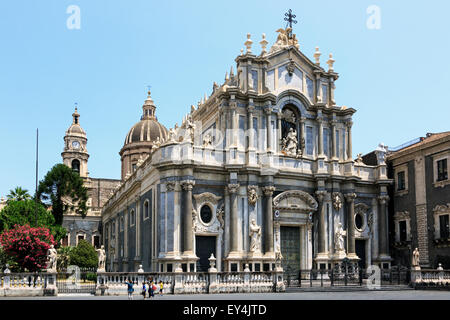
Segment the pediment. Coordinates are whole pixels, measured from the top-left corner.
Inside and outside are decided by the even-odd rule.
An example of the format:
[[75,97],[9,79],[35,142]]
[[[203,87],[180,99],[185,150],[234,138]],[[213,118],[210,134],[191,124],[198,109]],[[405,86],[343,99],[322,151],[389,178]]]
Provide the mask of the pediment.
[[317,201],[309,194],[303,191],[297,190],[289,190],[291,191],[286,191],[276,196],[273,200],[274,209],[303,211],[306,212],[316,211],[318,207]]

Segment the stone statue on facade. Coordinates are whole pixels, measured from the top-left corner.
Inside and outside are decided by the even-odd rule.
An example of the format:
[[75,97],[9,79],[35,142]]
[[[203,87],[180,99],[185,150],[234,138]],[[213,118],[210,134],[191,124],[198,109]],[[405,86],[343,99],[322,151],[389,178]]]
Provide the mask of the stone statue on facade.
[[186,130],[188,131],[189,135],[190,138],[193,143],[194,141],[194,137],[195,125],[192,119],[192,116],[190,115],[189,114],[186,120]]
[[297,146],[298,148],[297,131],[292,128],[291,127],[286,137],[282,139],[282,151],[283,151],[289,156],[297,156]]
[[208,133],[209,134],[205,134],[203,140],[203,147],[212,147],[212,136]]
[[278,50],[289,47],[290,46],[295,46],[298,50],[299,46],[298,39],[297,39],[295,34],[291,34],[292,28],[289,27],[285,29],[281,28],[275,31],[279,33],[278,34],[277,39],[274,45],[272,46],[270,51],[271,53]]
[[359,164],[363,164],[362,153],[358,153],[360,154],[357,154],[357,157],[356,162]]
[[261,227],[257,225],[255,219],[251,219],[250,230],[250,236],[251,238],[250,251],[254,253],[260,253],[261,251]]
[[257,189],[253,186],[249,186],[248,189],[248,194],[247,192],[248,199],[248,203],[253,206],[256,204],[258,197],[256,190]]
[[98,256],[98,267],[97,271],[100,272],[104,272],[105,270],[106,253],[105,252],[104,245],[101,245],[100,249],[96,249]]
[[161,145],[161,140],[159,136],[158,136],[156,140],[153,143],[152,150],[154,150],[158,149]]
[[57,268],[57,252],[53,245],[51,245],[49,249],[47,251],[47,264],[46,268],[47,272],[56,272]]
[[175,142],[175,130],[176,129],[172,128],[169,130],[168,137],[168,141],[171,142]]
[[345,253],[344,240],[345,231],[344,231],[341,223],[338,223],[338,225],[335,232],[335,249],[337,253]]
[[420,254],[418,248],[415,248],[414,252],[413,250],[412,259],[412,266],[417,268],[418,267],[420,266]]

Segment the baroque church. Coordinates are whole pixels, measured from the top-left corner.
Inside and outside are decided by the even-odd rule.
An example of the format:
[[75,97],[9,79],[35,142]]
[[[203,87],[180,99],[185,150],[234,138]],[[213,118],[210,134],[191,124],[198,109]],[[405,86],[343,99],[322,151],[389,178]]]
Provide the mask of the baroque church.
[[[147,272],[204,272],[210,267],[209,259],[214,255],[218,271],[243,271],[247,264],[251,271],[271,271],[280,263],[285,271],[332,268],[346,258],[363,268],[374,265],[389,269],[391,261],[388,242],[388,187],[393,181],[387,177],[384,145],[379,145],[374,165],[365,165],[360,154],[356,160],[352,159],[352,119],[355,109],[337,105],[334,98],[335,83],[339,76],[333,68],[334,60],[330,53],[325,66],[321,65],[319,47],[310,60],[301,50],[297,39],[291,28],[277,30],[278,38],[270,48],[264,34],[260,43],[261,51],[257,54],[249,33],[244,44],[247,49],[235,58],[235,69],[231,68],[222,84],[214,83],[210,94],[181,119],[181,123],[168,130],[156,120],[156,106],[149,92],[142,108],[142,118],[128,131],[121,151],[121,181],[88,178],[86,136],[79,125],[77,111],[65,139],[64,163],[79,170],[90,189],[91,217],[99,218],[101,209],[101,231],[107,257],[107,271],[137,271],[140,264]],[[83,226],[73,219],[74,231],[83,230]]]

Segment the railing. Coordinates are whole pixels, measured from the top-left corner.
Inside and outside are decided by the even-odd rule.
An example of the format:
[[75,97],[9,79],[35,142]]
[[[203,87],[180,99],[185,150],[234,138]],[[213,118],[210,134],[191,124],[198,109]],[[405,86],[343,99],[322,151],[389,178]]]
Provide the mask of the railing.
[[96,294],[113,295],[126,294],[127,290],[125,283],[126,280],[130,281],[136,285],[135,292],[139,292],[143,282],[153,281],[156,286],[163,280],[163,293],[182,294],[232,293],[247,292],[263,292],[284,291],[283,279],[282,273],[272,272],[247,272],[223,272],[191,273],[187,272],[175,273],[132,273],[116,272],[98,273],[97,278],[97,287]]
[[441,266],[437,269],[422,269],[418,268],[411,271],[411,282],[413,287],[418,288],[437,288],[444,287],[448,289],[450,288],[450,270],[444,270]]

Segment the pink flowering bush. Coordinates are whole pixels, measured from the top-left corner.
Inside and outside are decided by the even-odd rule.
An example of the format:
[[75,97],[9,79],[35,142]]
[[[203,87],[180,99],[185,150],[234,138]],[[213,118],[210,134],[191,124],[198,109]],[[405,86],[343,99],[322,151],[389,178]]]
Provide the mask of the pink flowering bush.
[[52,244],[56,244],[53,237],[48,228],[33,228],[28,225],[21,226],[16,224],[13,229],[5,230],[0,236],[0,244],[2,245],[4,252],[13,258],[17,262],[21,269],[26,269],[31,272],[37,271],[46,268],[47,251]]

